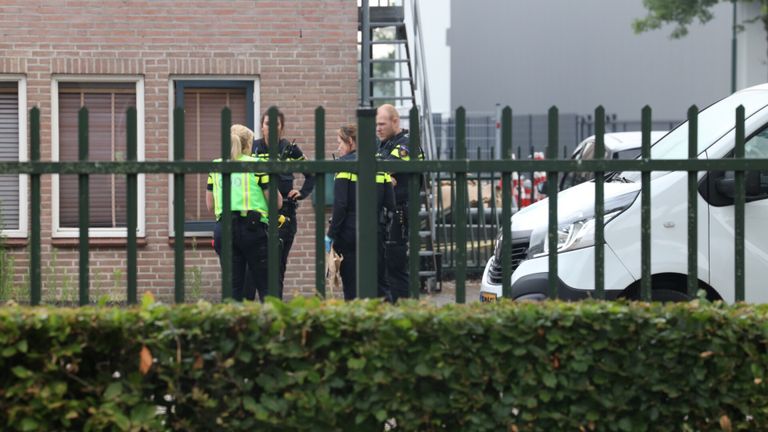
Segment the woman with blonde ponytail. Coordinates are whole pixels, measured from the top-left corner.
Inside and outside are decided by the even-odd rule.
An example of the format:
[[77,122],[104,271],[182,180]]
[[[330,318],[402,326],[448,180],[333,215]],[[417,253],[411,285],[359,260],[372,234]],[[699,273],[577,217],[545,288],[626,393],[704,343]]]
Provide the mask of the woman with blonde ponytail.
[[[230,177],[231,185],[231,211],[225,214],[222,207],[222,173],[214,172],[209,174],[206,196],[206,202],[209,210],[213,210],[217,221],[214,231],[214,248],[221,260],[221,221],[223,217],[230,217],[232,221],[232,282],[233,298],[238,301],[247,300],[255,300],[256,290],[262,302],[267,293],[267,213],[268,192],[266,189],[270,176],[256,172],[255,166],[253,171],[232,173]],[[258,160],[250,155],[254,134],[249,128],[239,124],[231,126],[231,160],[236,161],[258,163]],[[244,282],[246,269],[251,273],[251,278],[256,282],[255,286],[246,287]],[[278,206],[282,206],[282,201],[278,195]],[[220,162],[221,158],[213,161]]]

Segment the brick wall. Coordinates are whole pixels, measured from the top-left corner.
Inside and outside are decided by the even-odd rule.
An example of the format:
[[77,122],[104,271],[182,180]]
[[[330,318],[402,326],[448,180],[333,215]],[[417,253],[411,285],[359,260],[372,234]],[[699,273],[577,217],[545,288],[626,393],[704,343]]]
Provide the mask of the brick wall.
[[[357,96],[357,3],[347,0],[301,0],[261,1],[215,0],[185,1],[91,0],[56,2],[33,0],[4,0],[0,6],[0,74],[23,74],[27,80],[28,109],[37,106],[41,108],[42,160],[51,160],[51,79],[57,75],[142,75],[145,87],[145,154],[147,160],[169,160],[169,79],[175,75],[216,75],[260,77],[261,110],[276,104],[286,113],[286,137],[296,140],[310,159],[314,158],[314,111],[317,106],[326,107],[326,149],[335,151],[335,131],[338,126],[354,119]],[[151,291],[165,300],[173,299],[173,246],[169,240],[168,175],[147,175],[146,180],[146,243],[139,251],[139,292]],[[51,240],[51,177],[42,177],[43,298],[47,301],[77,299],[78,253],[76,247]],[[286,277],[286,296],[314,291],[314,209],[307,199],[300,209],[300,227]],[[115,246],[91,247],[91,299],[106,295],[115,300],[125,299],[125,247]],[[209,240],[202,239],[197,247],[187,247],[186,262],[188,279],[187,298],[220,298],[220,270]],[[10,252],[16,262],[16,278],[22,286],[27,283],[28,245],[21,245]]]

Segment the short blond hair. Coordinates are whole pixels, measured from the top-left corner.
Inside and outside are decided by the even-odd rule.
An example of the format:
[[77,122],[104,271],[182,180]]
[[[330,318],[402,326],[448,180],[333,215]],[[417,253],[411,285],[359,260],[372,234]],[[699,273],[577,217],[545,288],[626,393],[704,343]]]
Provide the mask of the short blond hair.
[[384,104],[378,107],[377,112],[382,113],[380,112],[386,113],[391,120],[399,120],[400,118],[399,113],[395,107],[393,105],[389,104]]

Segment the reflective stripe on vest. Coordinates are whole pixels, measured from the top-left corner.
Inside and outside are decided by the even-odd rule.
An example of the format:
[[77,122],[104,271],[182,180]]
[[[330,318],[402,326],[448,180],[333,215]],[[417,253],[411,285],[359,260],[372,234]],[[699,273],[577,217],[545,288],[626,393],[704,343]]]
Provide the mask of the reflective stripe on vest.
[[[244,173],[232,173],[230,177],[231,185],[231,210],[246,213],[249,211],[256,211],[260,213],[262,222],[267,223],[267,204],[266,200],[255,173],[251,172]],[[217,172],[209,174],[209,182],[213,183],[214,209],[216,217],[218,220],[223,212],[222,205],[222,174]],[[242,155],[236,160],[244,161],[257,162],[255,158],[246,155]],[[217,159],[213,162],[221,162],[221,159]]]
[[[358,182],[358,175],[353,173],[347,172],[340,172],[335,175],[335,179],[347,179],[353,182]],[[387,183],[391,183],[391,178],[390,174],[386,173],[377,173],[376,178],[376,183],[380,183],[384,184]]]

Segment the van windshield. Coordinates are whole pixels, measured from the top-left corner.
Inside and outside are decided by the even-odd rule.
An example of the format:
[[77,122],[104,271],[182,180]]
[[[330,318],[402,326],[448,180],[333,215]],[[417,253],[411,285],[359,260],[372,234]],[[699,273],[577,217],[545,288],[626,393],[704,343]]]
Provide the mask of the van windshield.
[[[745,118],[749,118],[753,114],[768,105],[768,92],[761,90],[753,90],[734,94],[711,105],[698,114],[698,146],[697,153],[700,154],[734,128],[736,115],[735,110],[739,105],[743,105],[745,109]],[[651,147],[651,159],[688,159],[688,121],[682,123],[676,128]],[[634,181],[639,180],[639,172],[628,172],[623,174],[627,180]]]

